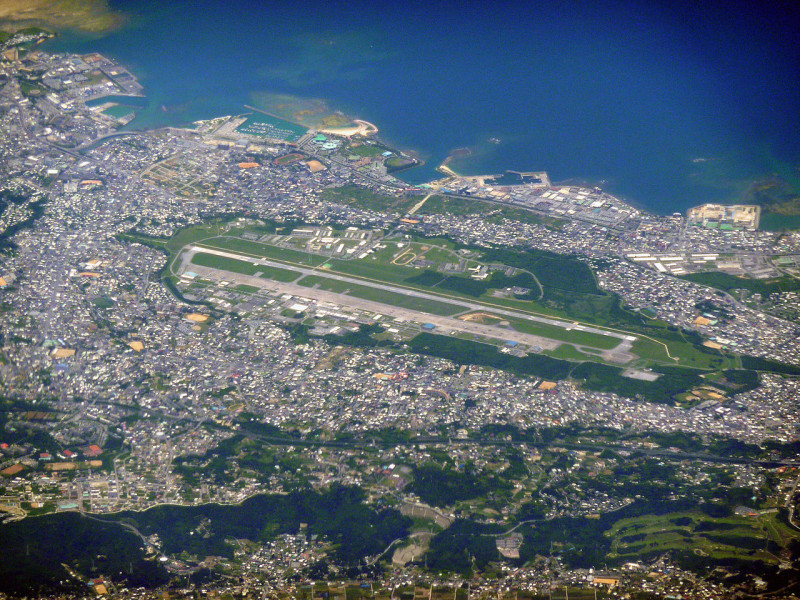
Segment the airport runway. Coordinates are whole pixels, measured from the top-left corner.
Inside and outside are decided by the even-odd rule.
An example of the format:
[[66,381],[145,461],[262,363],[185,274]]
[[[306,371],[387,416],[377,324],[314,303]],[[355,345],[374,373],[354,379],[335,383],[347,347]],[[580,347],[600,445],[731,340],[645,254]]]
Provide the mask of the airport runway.
[[[398,294],[446,303],[464,308],[464,313],[479,311],[542,323],[570,330],[577,330],[620,339],[620,344],[609,350],[599,349],[599,356],[608,361],[625,364],[636,357],[630,353],[631,344],[637,337],[567,321],[529,314],[460,299],[432,294],[368,280],[333,273],[326,270],[292,265],[264,258],[259,258],[192,244],[182,256],[181,272],[188,270],[216,279],[230,280],[260,288],[369,311],[419,323],[432,323],[439,329],[472,334],[507,341],[511,341],[548,350],[554,349],[564,342],[500,327],[435,315],[427,312],[401,308],[344,294],[287,283],[191,264],[192,257],[198,252],[239,260],[267,267],[289,269],[303,275],[313,275],[355,285],[368,286]],[[571,344],[579,348],[581,344]]]

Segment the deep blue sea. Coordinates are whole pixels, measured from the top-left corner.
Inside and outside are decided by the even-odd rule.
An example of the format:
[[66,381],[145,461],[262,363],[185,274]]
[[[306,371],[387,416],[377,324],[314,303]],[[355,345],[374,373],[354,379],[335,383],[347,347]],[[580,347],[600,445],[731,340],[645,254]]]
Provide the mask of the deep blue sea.
[[654,212],[669,213],[706,201],[736,201],[755,177],[789,172],[800,163],[800,12],[795,3],[744,7],[730,3],[578,2],[459,3],[451,2],[263,2],[129,0],[110,4],[128,17],[125,26],[100,37],[66,33],[48,44],[46,49],[79,52],[98,51],[118,59],[140,77],[150,101],[131,126],[144,128],[242,112],[264,92],[323,99],[333,108],[377,124],[382,140],[420,153],[429,163],[401,175],[415,184],[435,177],[434,169],[454,148],[471,147],[473,156],[451,164],[457,171],[470,174],[523,170],[547,170],[553,180],[593,183]]

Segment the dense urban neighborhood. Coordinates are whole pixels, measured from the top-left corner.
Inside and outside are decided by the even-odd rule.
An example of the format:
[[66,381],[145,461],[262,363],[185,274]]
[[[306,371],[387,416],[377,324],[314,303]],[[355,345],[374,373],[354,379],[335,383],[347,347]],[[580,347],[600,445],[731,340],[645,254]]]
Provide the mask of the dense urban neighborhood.
[[[38,528],[97,531],[90,557],[73,558],[68,544],[41,561],[40,592],[186,598],[195,593],[307,598],[562,597],[717,598],[796,595],[800,587],[800,532],[797,514],[800,442],[800,231],[761,231],[754,211],[696,210],[690,217],[650,215],[597,188],[557,185],[543,172],[466,177],[443,166],[440,180],[413,187],[393,175],[419,159],[383,144],[369,125],[311,130],[254,112],[152,131],[127,130],[146,91],[127,69],[103,55],[48,54],[35,47],[48,34],[32,30],[5,40],[0,67],[0,497],[0,538],[17,552],[3,572],[6,593],[23,595],[28,581],[8,575],[25,563],[25,544],[42,543]],[[105,536],[112,526],[127,540],[119,555]]]

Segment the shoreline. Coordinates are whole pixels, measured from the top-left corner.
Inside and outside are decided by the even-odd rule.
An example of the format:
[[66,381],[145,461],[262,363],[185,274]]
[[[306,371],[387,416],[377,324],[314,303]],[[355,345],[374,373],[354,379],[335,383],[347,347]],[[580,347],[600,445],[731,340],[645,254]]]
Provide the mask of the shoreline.
[[[363,119],[351,118],[353,125],[342,127],[311,127],[296,120],[274,114],[268,111],[243,103],[244,108],[312,131],[351,139],[357,136],[374,139],[401,153],[410,155],[416,162],[388,172],[399,181],[410,186],[441,185],[441,178],[435,178],[435,172],[449,177],[479,182],[483,185],[487,185],[485,181],[498,177],[497,174],[473,173],[458,173],[449,165],[475,155],[469,147],[460,147],[450,152],[441,164],[434,168],[424,181],[410,182],[398,176],[401,173],[409,173],[428,165],[428,161],[422,158],[422,153],[418,150],[405,151],[399,146],[384,141],[376,135],[381,131],[376,124]],[[137,100],[147,100],[147,93],[127,93],[123,91],[118,93],[91,97],[86,99],[85,104],[101,102],[106,99],[110,102],[127,106],[125,99],[131,104],[133,118],[121,124],[117,132],[144,133],[166,128],[183,129],[192,129],[191,125],[198,122],[178,117],[158,126],[151,124],[136,124],[140,119],[140,114],[144,107],[135,106]],[[603,179],[597,184],[577,178],[568,178],[561,180],[548,182],[550,189],[568,187],[592,189],[613,197],[619,202],[642,213],[660,217],[669,217],[679,213],[682,217],[694,206],[688,206],[677,211],[670,211],[660,208],[656,210],[638,201],[608,190],[604,184],[609,182]],[[199,121],[207,121],[222,118],[219,113]],[[518,172],[506,168],[500,175]],[[728,204],[728,202],[711,201],[706,203]]]
[[358,119],[353,119],[353,122],[359,124],[355,127],[335,128],[324,128],[316,129],[317,132],[333,135],[343,136],[349,138],[359,135],[365,137],[369,137],[378,133],[379,129],[373,123]]

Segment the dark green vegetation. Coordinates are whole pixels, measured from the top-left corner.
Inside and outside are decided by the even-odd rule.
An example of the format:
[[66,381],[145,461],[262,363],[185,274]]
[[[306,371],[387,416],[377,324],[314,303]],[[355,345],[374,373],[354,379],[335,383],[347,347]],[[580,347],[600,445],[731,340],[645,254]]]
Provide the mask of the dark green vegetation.
[[[298,533],[301,523],[306,523],[308,535],[316,534],[333,543],[335,559],[345,564],[354,564],[365,557],[382,551],[394,539],[406,536],[411,520],[390,509],[378,511],[365,505],[362,489],[337,484],[322,493],[311,490],[294,491],[286,495],[263,495],[252,497],[239,505],[223,506],[213,504],[193,507],[160,506],[141,513],[119,513],[115,519],[133,523],[145,536],[157,532],[163,541],[163,553],[178,554],[184,551],[199,557],[214,555],[232,558],[234,549],[226,540],[233,539],[246,539],[254,541],[267,541],[282,533]],[[197,535],[196,531],[205,520],[211,523],[206,529],[208,535]]]
[[62,450],[62,446],[47,432],[38,427],[26,427],[22,417],[27,411],[39,412],[37,411],[47,412],[51,410],[48,404],[40,401],[35,404],[22,400],[0,397],[0,443],[15,444],[27,444],[53,454]]
[[696,283],[716,288],[728,292],[737,289],[744,289],[754,293],[759,293],[765,298],[773,293],[800,290],[800,279],[788,276],[769,280],[760,280],[735,276],[722,272],[715,271],[709,272],[693,273],[681,276],[681,278]]
[[552,292],[556,290],[566,291],[576,294],[606,295],[603,291],[599,289],[590,268],[583,262],[571,257],[554,254],[549,252],[532,249],[521,251],[502,248],[496,248],[483,252],[482,261],[489,263],[499,263],[532,272],[546,290]]
[[543,225],[553,228],[558,227],[564,222],[550,217],[538,215],[532,212],[500,204],[482,201],[477,199],[468,199],[457,197],[436,195],[429,198],[416,214],[421,216],[441,214],[471,216],[479,214],[492,223],[499,223],[506,219],[530,224]]
[[414,352],[448,359],[459,364],[472,364],[488,366],[527,375],[532,375],[548,379],[559,380],[566,378],[574,364],[569,362],[540,355],[534,355],[519,357],[499,352],[496,347],[488,344],[428,333],[422,333],[411,340],[409,347]]
[[[525,535],[518,563],[523,564],[537,556],[559,555],[570,568],[590,568],[599,565],[618,566],[625,562],[651,559],[669,552],[685,568],[696,571],[719,565],[737,569],[755,567],[771,573],[777,565],[776,555],[793,537],[792,531],[772,514],[756,519],[731,515],[728,507],[713,512],[690,501],[642,500],[612,513],[602,514],[595,518],[579,517],[560,517],[548,520],[542,519],[517,529]],[[500,532],[498,527],[462,520],[437,535],[431,542],[427,560],[429,568],[471,575],[475,569],[486,570],[491,563],[501,559],[493,543]]]
[[495,538],[492,534],[500,533],[500,528],[495,526],[485,526],[464,520],[458,520],[449,528],[435,536],[431,541],[429,551],[426,556],[428,568],[434,571],[447,571],[460,573],[466,576],[471,576],[475,570],[485,570],[491,562],[499,561],[501,557],[496,548]]
[[[733,511],[739,506],[767,506],[781,486],[774,477],[760,490],[734,487],[734,469],[698,463],[694,466],[708,476],[703,485],[695,485],[685,473],[686,458],[662,459],[675,451],[652,457],[634,453],[625,458],[609,449],[599,453],[593,442],[620,439],[628,434],[612,430],[585,430],[576,426],[524,432],[508,426],[487,426],[481,434],[512,438],[511,448],[530,435],[546,448],[536,464],[546,473],[566,473],[563,482],[550,488],[552,494],[575,485],[591,493],[606,493],[613,497],[640,498],[636,502],[604,515],[547,517],[541,499],[522,503],[513,518],[524,540],[518,565],[540,556],[559,555],[569,567],[586,568],[604,564],[614,567],[630,560],[641,561],[671,552],[690,570],[703,570],[706,566],[723,565],[739,568],[749,565],[768,570],[777,564],[783,548],[790,547],[798,537],[780,514],[737,516]],[[469,519],[459,520],[432,540],[426,562],[429,569],[460,572],[468,576],[476,570],[492,572],[500,559],[493,542],[511,527],[478,523],[475,512]],[[412,491],[427,494],[426,500],[444,506],[448,502],[469,506],[475,496],[485,496],[483,479],[491,475],[472,472],[468,465],[463,472],[428,465],[415,469]],[[644,438],[665,448],[674,446],[696,451],[709,448],[706,440],[678,433]],[[711,447],[722,456],[741,453],[746,456],[760,455],[761,449],[754,446],[725,447],[726,440],[711,440]],[[509,483],[527,475],[525,465],[507,456],[511,466],[493,477]],[[597,454],[587,463],[582,461],[587,452]]]
[[62,513],[21,520],[0,526],[0,543],[4,550],[4,557],[0,564],[0,589],[3,593],[42,597],[51,594],[71,591],[86,594],[86,585],[72,577],[63,565],[93,577],[115,573],[115,579],[133,587],[143,586],[152,587],[167,583],[167,574],[157,562],[146,560],[142,541],[133,533],[113,522],[103,523],[83,517],[76,513]]
[[446,290],[473,297],[478,298],[494,290],[509,287],[517,287],[531,289],[530,293],[515,297],[521,300],[530,300],[537,299],[540,295],[540,285],[529,273],[521,273],[510,277],[502,272],[494,272],[490,278],[483,280],[478,280],[457,276],[447,276],[434,271],[426,270],[422,274],[404,279],[405,283],[415,286],[428,287],[435,287],[440,290]]
[[[221,442],[217,447],[201,456],[190,455],[176,459],[175,472],[183,477],[189,489],[196,490],[203,478],[211,478],[218,486],[232,483],[230,462],[235,458],[239,467],[249,475],[264,483],[268,481],[270,476],[275,474],[292,473],[301,465],[300,460],[296,457],[277,452],[274,447],[264,446],[240,435],[236,435]],[[274,435],[278,430],[266,429],[264,425],[257,422],[242,419],[238,423],[243,429],[252,433]],[[298,480],[294,483],[305,486],[307,482]],[[194,500],[193,495],[185,500]]]
[[800,214],[788,215],[783,215],[772,213],[762,213],[759,222],[759,229],[766,231],[788,231],[800,229]]
[[28,202],[31,213],[29,217],[8,227],[0,233],[0,253],[15,249],[15,244],[10,240],[20,231],[32,227],[34,223],[44,212],[46,199],[31,200],[30,194],[23,192],[2,189],[0,192],[0,216],[6,210],[9,205],[14,204],[18,205]]
[[448,359],[459,364],[474,364],[488,366],[524,375],[530,375],[556,381],[571,378],[582,380],[584,386],[592,391],[611,392],[624,396],[652,402],[673,404],[677,395],[690,389],[702,381],[700,377],[702,372],[684,367],[655,365],[653,371],[664,374],[653,382],[629,378],[621,375],[623,369],[593,362],[576,363],[540,355],[531,355],[519,357],[499,352],[497,348],[491,345],[428,333],[422,333],[410,341],[410,349],[415,352]]
[[571,376],[580,379],[584,379],[583,385],[590,390],[601,392],[612,392],[619,395],[653,402],[674,403],[675,396],[688,390],[701,381],[699,372],[694,369],[657,365],[653,367],[653,371],[663,374],[656,380],[651,382],[621,376],[622,369],[601,364],[585,362],[579,365],[572,371]]
[[379,194],[365,188],[353,185],[350,185],[341,187],[325,189],[322,198],[332,203],[339,204],[361,208],[378,212],[386,212],[403,211],[409,203],[408,199],[404,197],[396,197]]
[[771,360],[758,357],[746,356],[742,356],[741,361],[744,368],[756,371],[771,372],[785,375],[800,376],[800,367],[786,364]]
[[509,483],[495,476],[484,473],[477,473],[471,466],[462,471],[458,471],[448,468],[441,468],[434,464],[427,464],[413,469],[414,482],[409,486],[409,491],[416,493],[422,501],[435,506],[444,507],[452,505],[460,501],[467,500],[491,493],[502,491],[510,487]]
[[417,165],[417,161],[397,156],[393,156],[386,159],[384,163],[388,173],[395,173],[404,169]]
[[109,516],[86,518],[76,513],[62,513],[33,518],[0,526],[0,543],[8,554],[0,564],[0,591],[7,593],[45,594],[73,590],[85,591],[85,584],[73,579],[62,565],[66,565],[85,575],[110,577],[129,586],[153,587],[167,583],[166,573],[155,560],[144,560],[143,542],[132,531],[137,530],[144,535],[159,534],[163,553],[177,555],[185,553],[200,560],[208,556],[233,557],[234,546],[228,542],[233,539],[268,541],[283,533],[298,533],[301,523],[307,523],[309,536],[316,534],[333,544],[332,557],[343,565],[355,565],[365,557],[382,552],[391,541],[407,535],[411,520],[390,509],[378,511],[365,505],[363,492],[358,488],[335,485],[329,491],[319,492],[304,490],[284,495],[261,495],[234,506],[206,505],[193,507],[161,506],[141,513],[125,512]]

